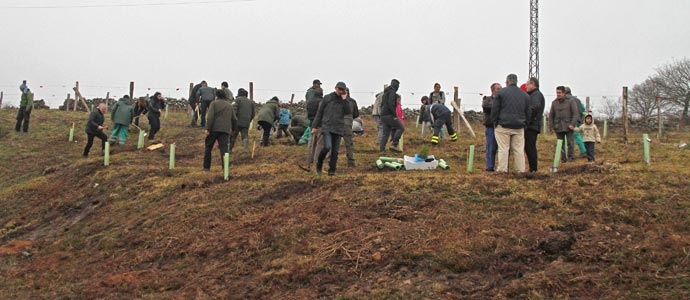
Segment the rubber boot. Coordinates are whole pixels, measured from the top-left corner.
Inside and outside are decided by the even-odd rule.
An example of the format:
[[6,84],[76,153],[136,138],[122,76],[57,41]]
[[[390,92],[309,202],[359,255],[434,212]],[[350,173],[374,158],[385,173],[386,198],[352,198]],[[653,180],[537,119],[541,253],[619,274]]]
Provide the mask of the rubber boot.
[[243,153],[249,153],[249,142],[247,138],[245,138],[242,140],[243,146]]

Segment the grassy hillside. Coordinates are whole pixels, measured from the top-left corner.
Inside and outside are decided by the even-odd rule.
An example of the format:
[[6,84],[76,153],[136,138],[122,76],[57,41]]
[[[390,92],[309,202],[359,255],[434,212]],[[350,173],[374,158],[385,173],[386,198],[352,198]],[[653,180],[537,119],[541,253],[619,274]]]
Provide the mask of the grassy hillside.
[[[666,140],[652,142],[652,166],[644,165],[639,133],[629,145],[619,143],[615,132],[597,148],[598,163],[588,164],[582,159],[563,165],[555,175],[547,172],[553,157],[555,139],[550,134],[539,138],[541,172],[534,174],[492,174],[483,172],[483,130],[476,124],[479,137],[473,141],[464,130],[460,142],[431,147],[431,153],[449,162],[451,170],[419,171],[378,171],[373,163],[378,156],[372,122],[366,119],[367,135],[355,138],[358,167],[347,168],[343,153],[336,177],[319,177],[296,168],[295,161],[304,157],[305,147],[290,145],[285,138],[269,148],[258,148],[254,159],[238,153],[232,157],[230,181],[223,181],[217,150],[211,172],[202,172],[203,131],[189,127],[185,114],[172,114],[163,122],[160,137],[167,147],[156,151],[136,151],[136,133],[131,133],[127,146],[114,146],[110,166],[104,168],[97,144],[88,159],[80,158],[86,137],[83,131],[86,113],[35,110],[28,135],[13,132],[15,110],[0,110],[0,275],[0,299],[690,299],[690,188],[688,184],[690,150],[678,150],[678,141],[690,141],[689,133],[672,133]],[[405,152],[411,156],[424,143],[412,124],[408,124]],[[467,147],[477,144],[476,173],[466,172]],[[177,143],[176,169],[168,170],[168,144]],[[77,122],[75,143],[66,142],[72,122]]]

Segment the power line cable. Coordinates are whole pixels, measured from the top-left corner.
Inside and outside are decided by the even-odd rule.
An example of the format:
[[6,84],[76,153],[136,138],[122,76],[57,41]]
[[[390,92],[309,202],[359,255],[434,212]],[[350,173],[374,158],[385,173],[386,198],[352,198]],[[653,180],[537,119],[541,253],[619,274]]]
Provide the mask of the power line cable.
[[204,1],[181,1],[169,2],[147,3],[134,3],[112,4],[95,4],[73,5],[55,5],[33,6],[0,6],[0,8],[9,9],[59,9],[82,8],[100,8],[123,7],[133,7],[156,6],[167,6],[184,5],[207,4],[229,3],[238,2],[253,2],[257,0],[217,0],[213,1],[208,0]]

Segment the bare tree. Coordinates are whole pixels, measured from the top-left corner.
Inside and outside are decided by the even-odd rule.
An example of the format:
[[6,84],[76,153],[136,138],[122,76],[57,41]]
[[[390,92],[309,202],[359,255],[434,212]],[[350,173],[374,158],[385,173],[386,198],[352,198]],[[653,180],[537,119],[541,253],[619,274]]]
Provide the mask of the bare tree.
[[656,74],[651,79],[657,87],[659,91],[659,96],[663,99],[671,102],[682,110],[681,121],[684,124],[688,124],[688,116],[690,108],[690,60],[684,57],[684,59],[667,64],[658,68]]
[[602,98],[601,113],[606,116],[606,120],[612,121],[618,116],[620,116],[622,112],[622,106],[620,98],[616,99],[610,99],[605,96]]
[[646,126],[653,126],[657,112],[657,107],[661,104],[656,100],[659,96],[659,92],[653,79],[649,78],[642,83],[634,85],[630,93],[629,102],[629,109],[632,116],[634,118],[642,124]]

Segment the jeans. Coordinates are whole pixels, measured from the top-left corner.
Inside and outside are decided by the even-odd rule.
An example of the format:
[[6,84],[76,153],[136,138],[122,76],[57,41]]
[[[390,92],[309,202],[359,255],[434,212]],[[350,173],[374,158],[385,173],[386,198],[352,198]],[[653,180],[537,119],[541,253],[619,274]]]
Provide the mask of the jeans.
[[203,127],[205,126],[206,122],[206,114],[209,107],[212,101],[201,101],[200,114],[201,122],[200,126]]
[[493,127],[485,127],[486,151],[485,150],[486,169],[488,171],[495,171],[495,161],[497,153],[498,147],[495,137],[495,132]]
[[534,130],[529,129],[525,129],[525,152],[528,160],[529,168],[529,172],[537,172],[538,168],[538,153],[536,144],[537,142],[538,132]]
[[380,149],[381,152],[385,151],[385,147],[390,135],[392,130],[394,130],[394,133],[392,137],[392,144],[396,147],[398,146],[400,138],[405,130],[403,125],[400,120],[396,117],[391,115],[386,115],[380,117],[383,129],[383,133],[382,138],[379,143]]
[[153,116],[149,114],[148,118],[150,126],[150,130],[148,139],[150,140],[154,140],[155,139],[155,135],[160,129],[160,121],[159,116]]
[[101,145],[103,152],[105,149],[105,143],[108,138],[102,131],[98,131],[96,134],[88,133],[87,134],[87,143],[83,152],[83,156],[88,156],[88,155],[93,144],[94,138],[97,137],[102,140],[101,141]]
[[228,153],[228,142],[229,134],[223,132],[213,131],[206,136],[205,143],[205,147],[203,165],[203,169],[210,169],[211,165],[211,160],[212,150],[217,140],[218,143],[218,147],[220,151],[221,159],[221,166],[223,166],[223,158],[225,153]]
[[319,153],[316,165],[317,174],[321,172],[326,155],[330,152],[330,156],[328,174],[334,174],[336,170],[338,155],[339,150],[341,141],[341,136],[338,134],[330,132],[323,132],[323,147]]
[[584,145],[586,149],[586,154],[588,161],[595,161],[595,156],[594,158],[595,152],[595,142],[584,142]]
[[23,107],[19,109],[16,119],[17,121],[15,128],[15,131],[18,132],[20,131],[20,127],[23,131],[24,132],[28,132],[28,130],[30,119],[30,115],[32,110],[26,110]]

